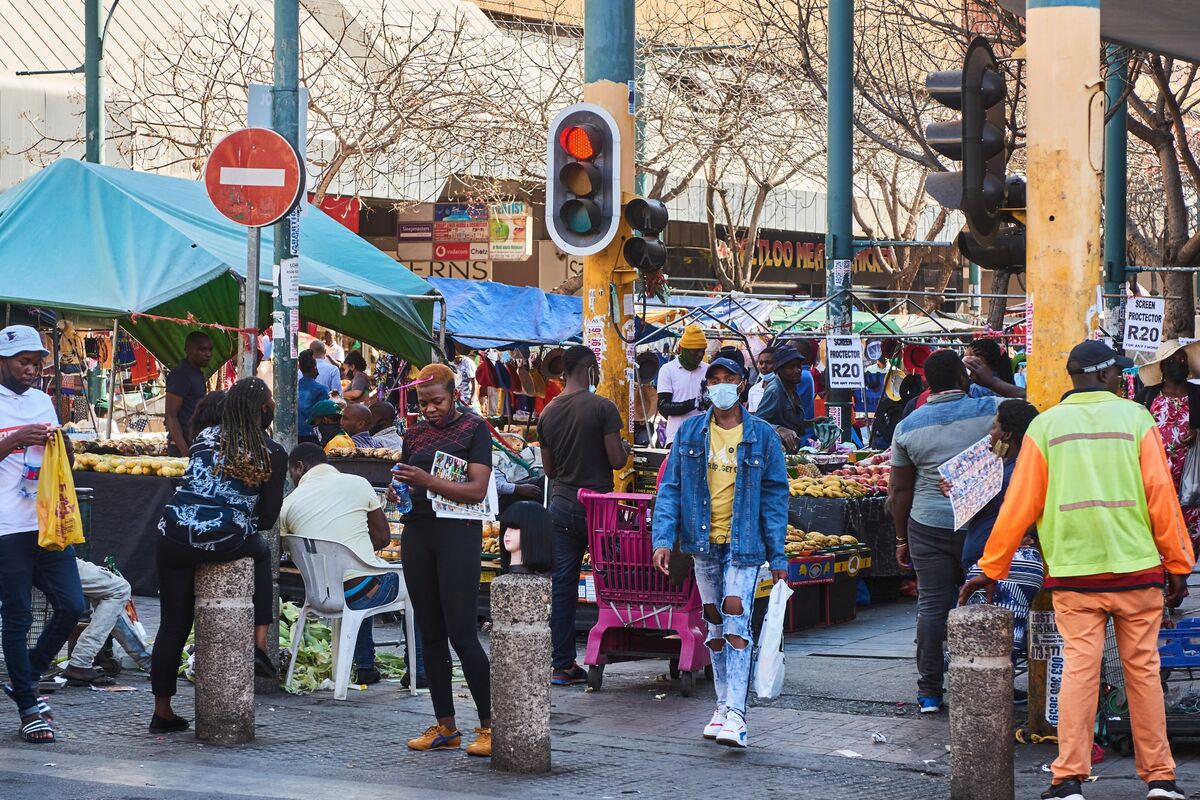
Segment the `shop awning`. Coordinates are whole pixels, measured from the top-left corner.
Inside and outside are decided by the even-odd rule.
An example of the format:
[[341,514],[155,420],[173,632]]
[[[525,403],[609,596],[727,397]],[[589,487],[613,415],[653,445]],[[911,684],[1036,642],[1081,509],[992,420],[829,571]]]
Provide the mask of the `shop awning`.
[[[162,362],[173,365],[183,357],[183,339],[195,326],[137,317],[144,314],[238,326],[240,282],[244,280],[247,251],[247,230],[221,216],[210,203],[202,183],[65,159],[60,159],[0,196],[0,302],[53,308],[96,317],[115,317]],[[433,302],[412,299],[435,291],[422,279],[314,207],[308,206],[300,222],[300,285],[346,294],[346,301],[335,294],[312,291],[301,292],[300,307],[302,317],[423,365],[431,359]],[[236,335],[213,331],[216,366],[236,350]],[[269,280],[273,258],[273,232],[268,227],[261,235],[261,275]],[[260,328],[270,325],[271,295],[269,287],[260,293]]]
[[521,287],[491,282],[430,277],[429,284],[443,296],[447,305],[446,335],[462,346],[472,349],[508,349],[518,345],[559,344],[580,338],[582,330],[582,299],[577,296],[549,294],[535,287]]

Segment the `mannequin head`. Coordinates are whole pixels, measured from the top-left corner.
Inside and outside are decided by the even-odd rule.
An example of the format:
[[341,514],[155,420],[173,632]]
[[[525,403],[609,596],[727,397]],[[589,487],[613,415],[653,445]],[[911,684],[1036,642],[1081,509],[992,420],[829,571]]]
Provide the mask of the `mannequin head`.
[[548,511],[538,503],[530,501],[520,501],[509,507],[499,518],[501,546],[500,560],[503,571],[515,571],[542,574],[549,572],[553,563],[552,552],[552,527]]

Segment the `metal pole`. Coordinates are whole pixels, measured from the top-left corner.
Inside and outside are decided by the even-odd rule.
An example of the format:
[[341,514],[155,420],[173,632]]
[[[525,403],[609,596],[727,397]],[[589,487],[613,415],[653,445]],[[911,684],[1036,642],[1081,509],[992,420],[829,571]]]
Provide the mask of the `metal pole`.
[[113,434],[115,411],[115,397],[116,385],[118,381],[117,357],[117,341],[119,336],[120,326],[119,319],[114,319],[113,330],[113,337],[111,351],[111,362],[110,379],[108,389],[108,412],[106,438],[111,439]]
[[[852,329],[852,278],[853,240],[852,230],[853,110],[853,0],[830,0],[828,30],[828,131],[827,230],[825,246],[826,268],[826,293],[829,298],[828,326],[831,333],[849,333]],[[831,389],[828,393],[828,407],[839,407],[844,438],[848,439],[852,423],[851,390]]]
[[[298,260],[299,212],[298,208],[275,225],[273,269],[274,284],[272,309],[273,337],[272,357],[274,392],[276,402],[275,439],[290,452],[297,442],[297,344],[296,335],[299,319],[298,308],[286,306],[282,277]],[[299,140],[298,76],[299,72],[299,0],[274,0],[274,81],[272,97],[272,127],[293,145],[301,156],[302,171],[304,151]],[[278,585],[280,553],[280,538],[277,524],[267,536],[271,551],[273,570],[272,596],[275,600],[272,622],[267,635],[268,655],[278,664]],[[280,692],[278,680],[255,678],[255,690],[261,693]]]
[[[621,256],[621,245],[632,233],[624,220],[609,247],[584,259],[583,278],[583,341],[599,339],[600,380],[596,393],[615,403],[622,417],[623,428],[631,437],[633,416],[632,346],[625,343],[634,341],[634,324],[626,306],[638,273],[626,267]],[[601,106],[611,113],[618,126],[622,143],[620,155],[621,187],[634,187],[635,120],[629,105],[629,87],[635,79],[635,0],[584,0],[584,99]],[[629,482],[622,469],[616,476],[616,491],[623,491]],[[622,192],[622,205],[633,196],[627,190]]]
[[[246,280],[243,286],[244,294],[242,328],[258,330],[259,302],[259,283],[261,228],[250,227],[247,234],[247,267]],[[253,334],[242,334],[243,351],[239,373],[239,378],[250,377],[255,374],[255,359],[257,351],[257,336]]]
[[85,58],[84,62],[85,92],[85,158],[89,163],[104,164],[104,83],[102,11],[104,0],[85,0]]
[[968,262],[969,269],[968,273],[969,287],[970,309],[973,314],[980,314],[982,311],[982,304],[981,299],[978,295],[981,290],[981,270],[979,265],[972,262]]
[[[273,326],[273,351],[272,355],[276,404],[275,438],[290,451],[296,442],[296,405],[297,401],[296,336],[293,327],[298,321],[298,309],[285,307],[281,274],[298,256],[298,209],[274,226],[274,283],[272,316]],[[301,152],[298,127],[298,61],[299,0],[274,0],[274,83],[272,99],[272,127]]]
[[1112,296],[1106,302],[1106,326],[1115,331],[1121,303],[1120,294],[1126,279],[1127,254],[1126,239],[1127,211],[1127,126],[1128,106],[1122,95],[1128,80],[1126,54],[1123,48],[1109,44],[1106,48],[1106,58],[1109,62],[1106,83],[1107,101],[1109,108],[1115,109],[1105,127],[1104,168],[1104,234],[1103,248],[1105,293]]

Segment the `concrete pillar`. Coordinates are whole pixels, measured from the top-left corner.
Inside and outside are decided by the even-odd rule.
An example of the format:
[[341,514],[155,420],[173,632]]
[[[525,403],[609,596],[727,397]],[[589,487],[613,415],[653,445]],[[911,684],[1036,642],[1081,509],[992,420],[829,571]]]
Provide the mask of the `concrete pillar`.
[[950,702],[951,800],[1012,800],[1014,793],[1013,678],[1012,659],[1012,612],[990,605],[972,605],[951,610],[948,623],[948,635],[950,658],[949,682]]
[[200,565],[196,568],[195,585],[195,677],[195,717],[197,738],[214,744],[238,744],[253,741],[255,734],[253,629],[254,623],[252,597],[253,583],[252,560],[247,558],[235,561]]
[[491,670],[493,733],[492,767],[500,771],[520,773],[545,773],[551,770],[549,669],[551,656],[551,640],[549,626],[551,582],[546,576],[524,575],[503,575],[491,583]]

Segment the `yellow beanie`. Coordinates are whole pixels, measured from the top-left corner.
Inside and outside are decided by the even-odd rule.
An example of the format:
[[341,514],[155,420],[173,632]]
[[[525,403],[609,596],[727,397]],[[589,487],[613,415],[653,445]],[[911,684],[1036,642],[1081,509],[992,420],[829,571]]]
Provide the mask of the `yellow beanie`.
[[698,324],[694,323],[687,327],[679,341],[679,345],[680,349],[691,350],[704,350],[708,344],[702,328]]

